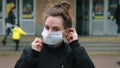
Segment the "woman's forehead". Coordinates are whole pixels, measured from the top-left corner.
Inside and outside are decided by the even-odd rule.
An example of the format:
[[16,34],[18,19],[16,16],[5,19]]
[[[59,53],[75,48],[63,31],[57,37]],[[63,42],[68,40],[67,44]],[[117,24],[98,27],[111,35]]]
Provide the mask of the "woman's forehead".
[[50,26],[50,25],[53,26],[60,26],[58,27],[63,26],[63,19],[59,16],[54,16],[56,17],[50,16],[46,19],[45,24],[45,25]]

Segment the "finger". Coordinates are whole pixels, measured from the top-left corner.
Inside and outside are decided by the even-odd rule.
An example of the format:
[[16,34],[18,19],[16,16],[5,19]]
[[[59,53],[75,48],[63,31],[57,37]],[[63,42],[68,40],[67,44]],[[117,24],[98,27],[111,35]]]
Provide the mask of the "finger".
[[66,31],[68,34],[71,30],[71,28],[67,28]]
[[65,35],[68,36],[70,32],[74,32],[70,29],[72,28],[67,28],[65,31]]
[[32,45],[36,45],[41,44],[42,46],[43,43],[40,38],[35,38],[35,40],[30,44]]
[[70,33],[68,37],[69,39],[73,39],[74,36],[73,33]]
[[37,46],[41,46],[39,47],[42,48],[42,44],[38,43],[36,43]]
[[72,39],[73,38],[73,34],[72,33],[68,33],[70,34],[66,36],[68,40]]
[[70,28],[70,32],[72,32],[76,33],[76,32],[75,28]]
[[66,36],[69,32],[69,29],[67,29],[64,31],[65,33]]
[[69,35],[70,32],[75,33],[76,33],[76,30],[73,28],[68,28],[67,30]]
[[71,28],[71,33],[69,34],[72,34],[76,36],[77,35],[78,35],[75,29],[73,28]]
[[37,43],[42,43],[43,41],[39,38],[35,38],[34,42]]
[[74,34],[73,31],[69,29],[69,33],[65,36],[69,36],[73,34]]

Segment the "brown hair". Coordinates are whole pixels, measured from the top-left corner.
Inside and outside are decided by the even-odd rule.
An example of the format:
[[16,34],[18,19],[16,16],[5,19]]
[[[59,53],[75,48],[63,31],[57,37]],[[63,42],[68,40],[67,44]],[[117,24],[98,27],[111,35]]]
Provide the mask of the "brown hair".
[[65,30],[67,28],[71,28],[72,26],[72,18],[70,14],[70,12],[71,6],[69,2],[65,1],[59,1],[53,5],[49,8],[48,9],[45,13],[44,17],[45,15],[44,20],[44,21],[48,18],[46,17],[53,16],[61,16],[63,19],[63,23]]

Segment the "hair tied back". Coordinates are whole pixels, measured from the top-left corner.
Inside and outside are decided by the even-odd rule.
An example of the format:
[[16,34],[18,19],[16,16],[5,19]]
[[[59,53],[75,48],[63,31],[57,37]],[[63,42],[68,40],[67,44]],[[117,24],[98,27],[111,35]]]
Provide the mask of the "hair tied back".
[[55,7],[62,8],[67,11],[71,8],[71,6],[69,2],[65,1],[63,1],[59,0],[54,6]]

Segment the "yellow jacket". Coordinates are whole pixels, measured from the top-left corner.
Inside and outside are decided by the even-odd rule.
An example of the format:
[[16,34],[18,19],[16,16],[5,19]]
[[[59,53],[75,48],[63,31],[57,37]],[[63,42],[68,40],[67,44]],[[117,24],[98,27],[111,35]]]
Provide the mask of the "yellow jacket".
[[12,39],[16,40],[20,40],[21,36],[22,33],[22,35],[26,35],[28,34],[19,27],[14,27],[12,30],[13,34],[12,32]]

